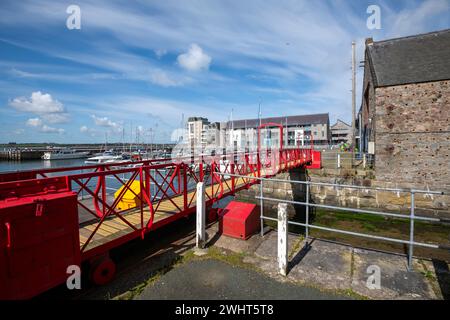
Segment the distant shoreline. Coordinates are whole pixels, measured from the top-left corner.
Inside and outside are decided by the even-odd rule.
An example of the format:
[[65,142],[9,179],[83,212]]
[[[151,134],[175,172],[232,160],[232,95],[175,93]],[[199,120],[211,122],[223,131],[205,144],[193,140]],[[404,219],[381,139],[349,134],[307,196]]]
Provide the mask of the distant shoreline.
[[[19,148],[32,147],[36,148],[57,147],[98,147],[105,146],[105,143],[4,143],[0,144],[0,148]],[[127,143],[120,143],[107,143],[107,147],[110,148],[118,147],[122,148],[124,145],[128,147],[131,145],[135,147],[136,146],[142,147],[159,146],[169,147],[175,145],[175,143],[138,143],[140,144],[125,142]]]

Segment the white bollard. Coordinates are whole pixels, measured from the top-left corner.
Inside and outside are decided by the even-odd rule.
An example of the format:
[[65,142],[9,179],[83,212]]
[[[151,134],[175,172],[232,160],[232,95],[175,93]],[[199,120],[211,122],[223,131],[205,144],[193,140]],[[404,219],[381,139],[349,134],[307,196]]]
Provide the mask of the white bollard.
[[365,169],[366,168],[367,160],[365,152],[363,155],[363,168]]
[[203,182],[199,182],[197,185],[197,191],[196,214],[196,244],[197,248],[203,249],[205,245],[205,226],[206,222],[205,211],[205,187]]
[[287,208],[287,203],[279,203],[278,206],[278,261],[279,271],[283,276],[287,276],[288,258],[288,250],[287,233],[288,229]]
[[337,155],[337,167],[338,169],[341,168],[341,158],[339,152]]

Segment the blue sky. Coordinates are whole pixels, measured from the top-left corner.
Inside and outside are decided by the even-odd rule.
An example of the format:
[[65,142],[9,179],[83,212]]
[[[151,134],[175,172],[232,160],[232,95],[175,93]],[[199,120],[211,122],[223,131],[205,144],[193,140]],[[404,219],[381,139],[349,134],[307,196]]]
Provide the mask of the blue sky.
[[[450,0],[405,1],[250,1],[235,0],[173,1],[0,1],[0,142],[104,142],[106,132],[109,141],[120,141],[124,127],[127,142],[131,139],[131,128],[140,130],[141,141],[167,142],[174,129],[180,126],[182,116],[206,116],[212,121],[227,121],[233,108],[233,119],[255,118],[261,100],[263,117],[328,112],[332,122],[338,118],[351,121],[351,41],[356,40],[358,61],[363,60],[364,39],[370,36],[378,40],[450,28]],[[66,26],[67,6],[77,4],[81,10],[81,30],[69,30]],[[366,27],[367,7],[374,4],[381,8],[381,30],[370,30]],[[357,107],[359,107],[362,71],[358,68]]]

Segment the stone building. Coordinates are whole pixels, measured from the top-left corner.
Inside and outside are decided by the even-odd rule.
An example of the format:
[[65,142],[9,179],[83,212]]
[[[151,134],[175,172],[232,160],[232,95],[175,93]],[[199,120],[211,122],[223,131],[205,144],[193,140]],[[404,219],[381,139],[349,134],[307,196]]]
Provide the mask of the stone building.
[[357,123],[357,129],[361,138],[359,141],[362,151],[375,154],[375,172],[377,180],[412,183],[417,188],[433,187],[446,190],[450,190],[450,29],[436,32],[376,42],[370,38],[366,40],[362,101]]
[[352,129],[351,125],[350,125],[339,119],[338,119],[335,124],[331,126],[331,144],[334,145],[338,145],[342,143],[351,143],[352,141]]

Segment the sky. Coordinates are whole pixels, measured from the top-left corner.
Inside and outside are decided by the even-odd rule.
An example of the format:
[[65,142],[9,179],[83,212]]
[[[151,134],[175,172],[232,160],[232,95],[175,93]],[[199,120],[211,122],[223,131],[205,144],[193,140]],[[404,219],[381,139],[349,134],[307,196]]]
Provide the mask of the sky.
[[[332,1],[224,0],[80,1],[15,1],[1,0],[0,5],[0,143],[17,142],[98,143],[138,139],[142,142],[169,142],[172,131],[181,126],[183,116],[203,116],[212,121],[226,121],[232,119],[257,118],[260,103],[263,117],[318,113],[329,113],[332,124],[338,119],[351,122],[351,42],[356,41],[357,62],[364,60],[364,38],[373,37],[375,41],[417,34],[450,28],[450,0]],[[367,20],[373,12],[366,12],[370,4],[380,7],[380,29],[368,29]],[[80,28],[68,28],[67,21],[74,23],[72,10],[67,11],[72,4],[80,9]],[[360,105],[363,68],[357,69],[357,110]]]

